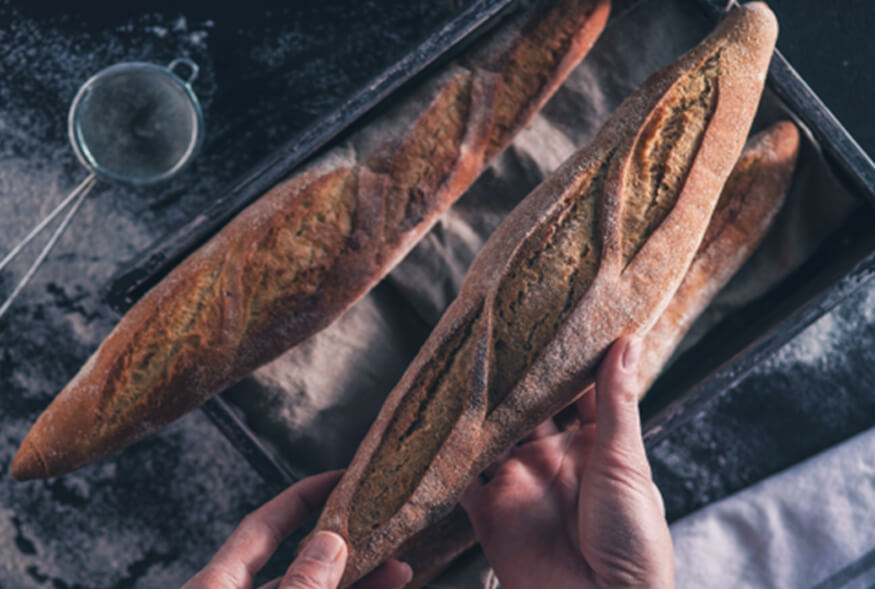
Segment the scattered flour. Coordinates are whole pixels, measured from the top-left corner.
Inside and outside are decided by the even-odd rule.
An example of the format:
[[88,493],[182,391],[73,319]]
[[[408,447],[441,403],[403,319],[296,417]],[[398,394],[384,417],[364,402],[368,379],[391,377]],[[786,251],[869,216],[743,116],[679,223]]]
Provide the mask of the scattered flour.
[[[161,580],[151,586],[178,586],[214,552],[216,539],[227,536],[240,517],[270,495],[223,436],[198,414],[166,436],[144,442],[124,459],[109,459],[75,474],[44,483],[16,484],[7,477],[0,485],[0,587],[95,587],[124,586],[128,575],[132,583],[144,566]],[[186,55],[203,66],[195,89],[207,110],[215,88],[208,50],[210,22],[197,22],[185,16],[142,15],[112,29],[98,32],[83,26],[73,14],[35,20],[0,0],[0,147],[0,258],[87,175],[68,144],[66,116],[75,92],[88,77],[111,64],[127,61],[165,62]],[[34,279],[0,323],[0,373],[5,374],[0,402],[0,423],[5,443],[0,446],[0,470],[5,473],[37,410],[46,405],[117,321],[102,302],[101,290],[118,267],[167,230],[150,213],[149,204],[164,190],[183,190],[171,183],[151,192],[100,182]],[[46,237],[40,237],[0,277],[0,298],[4,297],[22,275]],[[177,513],[181,504],[202,506],[182,517]],[[200,483],[190,488],[186,482],[196,478]]]
[[768,361],[779,367],[783,367],[795,364],[804,364],[810,366],[824,365],[835,360],[837,349],[843,335],[842,331],[845,327],[837,317],[831,314],[823,316],[781,349]]
[[164,38],[168,34],[168,30],[166,27],[155,25],[156,26],[146,27],[146,31],[147,30],[153,33],[160,38]]
[[848,361],[846,351],[855,347],[857,342],[875,329],[875,283],[870,282],[851,295],[836,308],[821,317],[779,350],[763,364],[762,370],[789,370],[796,366],[832,370],[845,367]]
[[[10,50],[0,52],[0,71],[4,72],[4,82],[0,87],[0,256],[4,255],[42,218],[52,210],[88,173],[78,162],[68,141],[66,118],[70,102],[81,84],[94,73],[117,62],[131,61],[168,62],[176,56],[187,56],[205,62],[209,28],[214,22],[193,24],[183,14],[169,21],[159,13],[141,15],[109,32],[92,33],[68,16],[38,23],[9,6],[0,5],[0,20],[11,23],[3,32],[2,44]],[[91,194],[39,274],[20,300],[27,299],[51,282],[73,287],[79,283],[87,291],[105,283],[117,264],[145,248],[156,236],[131,209],[140,208],[144,192],[100,181]],[[4,293],[22,276],[48,235],[37,238],[5,272]],[[80,320],[76,331],[90,341],[94,336]],[[198,86],[202,104],[210,99]],[[136,43],[123,43],[126,36],[138,39]]]

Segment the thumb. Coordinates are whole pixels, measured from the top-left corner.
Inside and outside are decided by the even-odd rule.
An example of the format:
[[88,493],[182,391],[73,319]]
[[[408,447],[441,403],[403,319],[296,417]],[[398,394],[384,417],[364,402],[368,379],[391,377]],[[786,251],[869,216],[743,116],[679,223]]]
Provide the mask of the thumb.
[[601,458],[610,458],[620,461],[624,467],[643,467],[645,472],[649,473],[643,442],[638,404],[638,362],[641,351],[642,343],[639,337],[629,336],[621,338],[611,347],[599,368],[596,383],[597,426],[594,454]]
[[578,528],[581,540],[581,551],[603,586],[618,586],[673,587],[673,557],[670,533],[663,512],[660,495],[653,482],[643,443],[638,405],[637,374],[641,345],[640,338],[624,337],[617,341],[608,352],[599,368],[596,383],[596,437],[581,485]]
[[321,531],[307,544],[289,568],[279,585],[279,589],[336,589],[342,577],[347,557],[347,548],[343,539],[338,535],[331,532]]

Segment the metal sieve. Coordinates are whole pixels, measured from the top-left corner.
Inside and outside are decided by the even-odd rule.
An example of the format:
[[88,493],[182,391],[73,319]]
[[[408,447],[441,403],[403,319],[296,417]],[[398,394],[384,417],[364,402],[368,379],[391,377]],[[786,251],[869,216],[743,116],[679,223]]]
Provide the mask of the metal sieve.
[[[203,116],[198,100],[191,87],[199,71],[198,66],[188,58],[178,58],[170,62],[166,67],[144,62],[130,62],[117,64],[100,71],[85,82],[76,95],[71,105],[68,118],[69,138],[77,157],[90,173],[73,191],[0,261],[0,272],[39,234],[60,214],[66,209],[63,219],[24,276],[0,308],[2,317],[48,255],[99,178],[119,183],[138,186],[160,182],[176,174],[190,161],[200,146],[203,135]],[[173,71],[182,66],[189,70],[187,78],[183,79]]]

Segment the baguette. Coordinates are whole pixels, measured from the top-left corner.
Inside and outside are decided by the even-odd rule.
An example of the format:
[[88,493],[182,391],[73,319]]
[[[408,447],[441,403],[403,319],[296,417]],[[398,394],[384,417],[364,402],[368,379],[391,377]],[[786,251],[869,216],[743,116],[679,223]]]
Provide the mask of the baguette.
[[124,447],[202,404],[206,399],[331,323],[391,270],[475,179],[489,158],[504,148],[587,52],[608,20],[609,0],[561,0],[554,3],[543,2],[507,22],[466,57],[451,63],[412,92],[405,100],[260,198],[144,296],[122,319],[103,344],[31,428],[12,464],[12,475],[19,480],[61,475]]
[[782,205],[791,181],[799,147],[799,132],[792,122],[782,121],[751,137],[728,180],[702,242],[687,273],[668,307],[644,338],[638,373],[640,397],[644,396],[696,319],[759,245]]
[[350,550],[342,585],[347,586],[395,553],[404,541],[450,512],[469,481],[511,444],[575,399],[591,383],[594,369],[607,348],[623,333],[646,333],[666,307],[692,261],[722,187],[741,150],[760,97],[778,28],[773,14],[763,3],[750,3],[733,11],[704,42],[652,77],[619,107],[589,145],[576,153],[517,206],[486,243],[469,270],[459,294],[389,396],[338,485],[329,497],[315,529],[333,531],[345,538]]
[[413,577],[404,589],[419,589],[435,578],[458,557],[477,544],[473,528],[464,509],[457,504],[450,513],[406,541],[399,550],[397,558],[410,566],[414,573]]
[[[764,237],[784,201],[792,177],[799,145],[799,132],[792,123],[782,120],[750,138],[724,187],[701,244],[681,284],[660,318],[644,337],[639,365],[639,388],[642,396],[658,375],[694,321],[750,256]],[[461,508],[457,505],[450,514],[410,539],[401,549],[397,558],[411,565],[415,578],[405,587],[412,589],[423,587],[457,557],[476,543],[473,528]],[[562,420],[565,429],[575,429],[579,424],[576,410],[571,407],[561,413],[571,415]]]

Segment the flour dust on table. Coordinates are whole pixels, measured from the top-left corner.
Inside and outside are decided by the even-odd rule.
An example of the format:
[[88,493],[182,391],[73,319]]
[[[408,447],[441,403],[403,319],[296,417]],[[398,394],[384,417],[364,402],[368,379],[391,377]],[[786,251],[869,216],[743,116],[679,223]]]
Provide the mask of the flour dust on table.
[[[15,449],[37,415],[92,352],[117,320],[101,302],[100,290],[120,265],[180,221],[187,212],[153,206],[169,193],[184,191],[189,177],[152,189],[133,189],[107,183],[99,184],[32,282],[0,323],[0,588],[77,587],[177,587],[206,562],[243,515],[270,497],[271,493],[222,435],[200,413],[118,457],[76,475],[31,485],[15,484],[7,474]],[[167,19],[157,14],[134,18],[119,31],[92,31],[70,15],[37,19],[6,2],[0,2],[0,241],[1,258],[88,173],[75,158],[67,136],[67,111],[78,88],[91,74],[120,61],[146,61],[163,65],[181,54],[205,63],[209,28],[206,22]],[[38,238],[0,277],[0,299],[7,297],[47,238]],[[196,88],[206,107],[211,103],[214,84],[210,68],[203,68]],[[201,186],[217,190],[227,179],[204,173]]]

